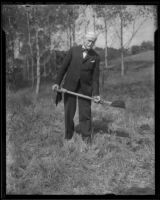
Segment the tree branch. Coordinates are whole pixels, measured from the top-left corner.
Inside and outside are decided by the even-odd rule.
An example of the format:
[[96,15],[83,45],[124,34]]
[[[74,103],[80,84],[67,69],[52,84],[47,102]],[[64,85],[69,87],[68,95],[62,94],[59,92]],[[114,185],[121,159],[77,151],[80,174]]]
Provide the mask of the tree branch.
[[115,27],[115,25],[113,25],[113,22],[110,22],[113,27],[114,27],[116,34],[120,40],[120,38],[121,38],[119,33],[118,32],[118,31]]
[[[133,39],[141,27],[145,22],[147,20],[147,18],[144,19],[137,28],[136,30],[133,30],[133,33],[132,34],[131,37],[128,42],[126,42],[126,44],[124,44],[124,46],[125,48],[128,48],[132,40],[133,40]],[[135,23],[134,23],[135,24]],[[135,26],[135,25],[134,25]],[[135,27],[134,28],[135,28]]]

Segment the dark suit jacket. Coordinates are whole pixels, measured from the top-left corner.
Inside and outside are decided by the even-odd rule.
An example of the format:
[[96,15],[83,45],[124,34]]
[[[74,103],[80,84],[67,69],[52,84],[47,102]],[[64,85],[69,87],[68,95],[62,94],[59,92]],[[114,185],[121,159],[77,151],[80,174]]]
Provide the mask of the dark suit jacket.
[[66,89],[74,92],[76,89],[78,85],[79,81],[80,81],[82,93],[90,96],[99,95],[99,66],[100,58],[99,56],[93,49],[89,50],[87,56],[83,59],[82,45],[80,45],[71,48],[65,58],[56,78],[56,84],[60,85],[65,74],[66,74],[63,87]]

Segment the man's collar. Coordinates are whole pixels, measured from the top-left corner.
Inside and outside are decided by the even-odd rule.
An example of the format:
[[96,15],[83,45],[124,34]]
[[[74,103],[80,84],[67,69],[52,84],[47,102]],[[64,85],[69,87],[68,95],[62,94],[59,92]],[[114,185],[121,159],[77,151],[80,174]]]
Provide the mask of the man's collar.
[[87,50],[83,44],[82,46],[82,50]]
[[84,51],[88,52],[90,50],[88,49],[83,45],[82,46],[82,51]]

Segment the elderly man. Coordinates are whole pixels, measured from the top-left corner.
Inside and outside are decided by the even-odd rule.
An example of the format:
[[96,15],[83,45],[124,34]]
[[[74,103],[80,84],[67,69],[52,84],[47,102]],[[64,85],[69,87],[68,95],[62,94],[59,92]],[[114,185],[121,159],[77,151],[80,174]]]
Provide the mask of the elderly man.
[[[66,56],[57,76],[56,83],[52,87],[53,91],[59,88],[63,78],[65,77],[63,88],[71,91],[90,96],[94,96],[94,102],[98,103],[100,101],[99,90],[99,66],[100,58],[98,54],[92,49],[94,45],[97,38],[94,32],[88,32],[84,38],[83,45],[75,46],[71,48]],[[91,101],[80,97],[78,97],[79,115],[79,122],[81,135],[83,140],[87,143],[91,143]],[[73,121],[76,110],[76,96],[70,94],[64,93],[64,101],[65,123],[65,138],[67,141],[71,140],[74,133],[74,121]]]

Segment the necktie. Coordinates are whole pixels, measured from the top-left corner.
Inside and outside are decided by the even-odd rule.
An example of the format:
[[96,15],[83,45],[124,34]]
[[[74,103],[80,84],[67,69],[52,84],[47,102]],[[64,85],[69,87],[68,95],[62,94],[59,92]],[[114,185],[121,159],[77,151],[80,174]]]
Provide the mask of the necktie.
[[82,48],[82,52],[88,52],[88,49],[87,49],[83,47]]

